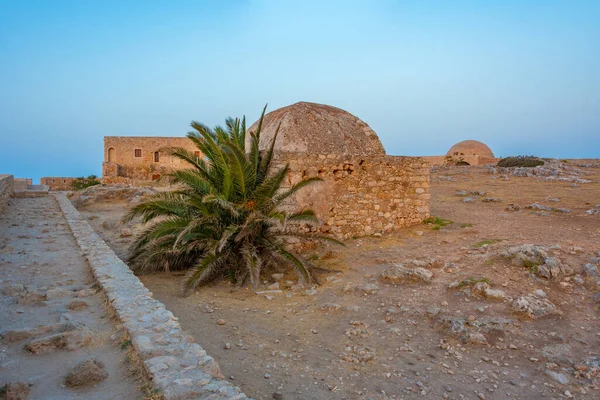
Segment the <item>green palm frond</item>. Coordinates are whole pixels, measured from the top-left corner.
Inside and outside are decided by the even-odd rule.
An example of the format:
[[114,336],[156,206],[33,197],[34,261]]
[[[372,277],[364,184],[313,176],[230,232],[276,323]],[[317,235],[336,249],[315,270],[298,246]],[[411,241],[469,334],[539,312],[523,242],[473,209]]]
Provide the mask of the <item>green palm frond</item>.
[[[287,238],[296,237],[340,243],[334,239],[311,234],[300,234],[294,231],[295,224],[317,224],[318,220],[313,210],[299,210],[289,213],[279,208],[282,202],[307,186],[319,181],[319,178],[311,178],[282,189],[289,172],[289,165],[272,172],[271,167],[279,126],[265,151],[260,151],[260,140],[266,109],[265,105],[255,132],[246,132],[246,119],[227,118],[224,127],[211,127],[195,121],[191,123],[192,131],[186,135],[201,154],[182,148],[164,149],[190,167],[173,171],[166,176],[177,187],[170,192],[159,193],[132,207],[123,217],[125,223],[137,218],[145,225],[130,247],[129,262],[136,273],[178,270],[188,270],[183,282],[184,293],[220,277],[243,283],[248,281],[256,288],[260,283],[261,270],[279,268],[282,264],[291,266],[302,281],[313,282],[309,263],[287,249]],[[249,146],[246,150],[247,134]]]

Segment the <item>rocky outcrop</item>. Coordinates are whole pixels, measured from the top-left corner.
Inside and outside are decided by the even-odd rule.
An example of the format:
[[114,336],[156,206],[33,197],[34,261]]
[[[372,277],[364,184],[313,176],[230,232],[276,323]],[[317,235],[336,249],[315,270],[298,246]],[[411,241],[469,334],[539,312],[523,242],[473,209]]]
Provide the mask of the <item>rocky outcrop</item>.
[[397,264],[388,268],[381,273],[380,278],[385,281],[393,283],[416,282],[431,282],[434,274],[430,271],[420,267],[416,268],[406,268],[401,264]]
[[515,246],[508,249],[501,253],[501,256],[511,260],[514,265],[529,268],[530,272],[545,279],[556,279],[565,275],[571,275],[573,272],[572,268],[567,265],[562,263],[560,259],[549,255],[549,248],[544,246],[540,246],[532,244],[522,244],[524,245]]
[[523,314],[528,317],[534,319],[550,315],[562,315],[562,312],[551,302],[547,299],[545,293],[541,289],[528,295],[519,297],[514,300],[511,305],[512,309],[519,314]]

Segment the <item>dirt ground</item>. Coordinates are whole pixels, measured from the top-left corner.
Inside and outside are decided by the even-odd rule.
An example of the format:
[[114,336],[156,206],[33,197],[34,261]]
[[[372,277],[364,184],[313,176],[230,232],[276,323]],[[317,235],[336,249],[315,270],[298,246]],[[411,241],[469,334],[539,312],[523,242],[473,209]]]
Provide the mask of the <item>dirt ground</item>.
[[[138,387],[140,382],[133,376],[125,362],[126,352],[120,349],[122,333],[117,329],[105,307],[104,300],[93,283],[90,269],[77,246],[54,196],[37,198],[10,199],[10,204],[0,215],[0,336],[0,399],[4,397],[4,385],[13,382],[23,382],[29,386],[29,399],[140,399],[145,397]],[[97,384],[74,388],[65,386],[65,377],[79,363],[92,357],[104,364],[108,377]],[[88,332],[91,336],[84,336],[85,340],[75,340],[73,336],[56,336],[73,332]],[[47,339],[49,343],[30,352],[26,347]]]
[[[432,172],[431,215],[451,221],[448,225],[423,224],[388,235],[351,240],[344,247],[327,246],[303,254],[318,265],[337,272],[319,275],[322,284],[316,288],[294,286],[277,292],[259,294],[224,283],[202,289],[184,299],[180,295],[180,277],[176,274],[140,276],[145,285],[179,318],[182,326],[218,361],[226,377],[255,399],[386,399],[419,398],[478,399],[600,398],[598,367],[600,352],[600,311],[594,296],[600,289],[596,280],[582,273],[583,265],[600,256],[600,216],[585,213],[600,202],[600,168],[582,168],[589,183],[575,184],[564,181],[545,182],[532,177],[503,177],[483,167],[453,167]],[[499,254],[521,243],[553,247],[547,251],[574,271],[553,281],[539,278],[530,269],[515,265]],[[90,204],[81,211],[122,258],[133,236],[116,223],[128,204],[125,200]],[[532,319],[511,310],[513,300],[541,289],[561,313]],[[396,262],[408,266],[423,266],[434,274],[430,283],[391,283],[381,279],[380,274]],[[505,299],[495,300],[477,295],[469,279],[489,282],[491,288],[505,291]],[[556,211],[531,210],[524,207],[533,203],[549,206]],[[484,335],[466,337],[459,332],[461,325]],[[280,284],[293,279],[293,275],[285,275]],[[483,197],[502,199],[484,203]],[[475,199],[471,192],[486,192]],[[268,279],[261,292],[275,281]]]

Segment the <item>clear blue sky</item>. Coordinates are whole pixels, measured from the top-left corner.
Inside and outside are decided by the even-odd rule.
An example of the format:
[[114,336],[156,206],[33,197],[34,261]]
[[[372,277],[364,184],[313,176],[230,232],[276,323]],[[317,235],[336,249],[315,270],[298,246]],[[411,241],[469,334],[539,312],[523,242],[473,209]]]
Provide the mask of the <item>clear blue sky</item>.
[[252,122],[266,102],[273,109],[299,101],[319,102],[343,108],[363,119],[378,133],[389,155],[440,155],[459,140],[474,139],[487,143],[497,155],[532,154],[555,157],[600,157],[600,1],[474,1],[249,1],[158,1],[0,0],[0,173],[11,173],[20,177],[100,175],[104,135],[184,135],[192,118],[213,125],[222,123],[225,117],[245,114]]

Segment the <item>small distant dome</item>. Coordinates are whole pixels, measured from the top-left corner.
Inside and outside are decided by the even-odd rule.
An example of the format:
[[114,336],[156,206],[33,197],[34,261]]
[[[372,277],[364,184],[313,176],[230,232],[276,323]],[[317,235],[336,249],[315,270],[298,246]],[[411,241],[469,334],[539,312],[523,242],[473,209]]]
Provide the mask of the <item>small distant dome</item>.
[[[275,110],[265,115],[261,131],[260,148],[266,149],[274,136],[277,128],[281,123],[280,130],[275,145],[275,149],[280,151],[317,154],[384,155],[385,151],[376,133],[364,122],[355,116],[341,109],[327,105],[305,102],[300,102]],[[258,121],[250,127],[248,131],[257,131]],[[247,134],[246,145],[248,146],[250,138]]]
[[450,148],[446,155],[449,156],[454,156],[457,152],[459,156],[460,155],[466,155],[470,156],[475,155],[486,157],[494,158],[494,154],[488,146],[481,142],[473,140],[466,140],[456,144]]

